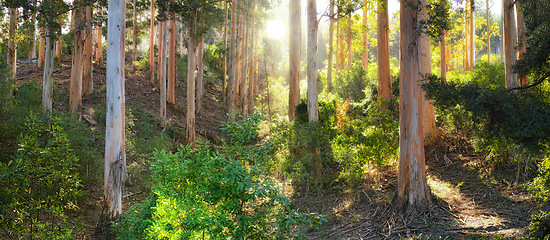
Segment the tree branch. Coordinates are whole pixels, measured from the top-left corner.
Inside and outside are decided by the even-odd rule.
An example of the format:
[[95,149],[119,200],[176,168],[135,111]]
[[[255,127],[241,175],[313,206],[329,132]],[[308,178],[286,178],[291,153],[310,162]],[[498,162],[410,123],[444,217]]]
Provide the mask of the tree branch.
[[532,84],[527,86],[517,87],[509,89],[509,91],[518,90],[523,90],[539,85],[543,82],[549,77],[550,77],[550,71],[549,71],[545,73],[544,72],[543,76],[538,79],[537,82],[536,82]]

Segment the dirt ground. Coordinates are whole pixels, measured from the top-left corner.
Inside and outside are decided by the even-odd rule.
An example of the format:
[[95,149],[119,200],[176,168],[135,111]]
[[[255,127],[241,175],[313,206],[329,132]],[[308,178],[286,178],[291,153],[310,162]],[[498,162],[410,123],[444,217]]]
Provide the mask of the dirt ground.
[[[524,235],[523,229],[529,224],[529,217],[535,209],[534,205],[521,185],[521,179],[513,167],[499,169],[499,173],[490,171],[484,160],[487,154],[474,152],[465,139],[457,137],[447,137],[440,139],[443,143],[427,149],[428,181],[433,194],[431,207],[427,211],[403,213],[394,210],[391,201],[396,185],[396,166],[390,166],[367,176],[365,183],[348,190],[329,190],[292,197],[295,207],[313,212],[321,212],[327,215],[328,223],[316,230],[306,233],[309,239],[476,239],[482,238],[507,239],[518,239]],[[220,128],[221,122],[227,120],[225,108],[219,98],[221,89],[213,84],[207,82],[203,110],[197,117],[196,122],[197,133],[201,138],[215,142],[224,136]],[[145,76],[147,71],[126,71],[126,106],[132,108],[139,108],[157,117],[159,110],[159,94]],[[76,235],[80,239],[109,239],[108,235],[103,234],[96,235],[102,203],[102,186],[97,183],[91,183],[84,186],[82,199],[79,203],[80,210],[73,214],[83,222],[83,232]],[[54,108],[64,111],[68,109],[68,91],[71,60],[64,60],[54,72],[55,86],[59,89],[54,94]],[[186,88],[184,82],[178,82],[176,88],[176,105],[168,105],[167,115],[171,126],[185,130],[186,102],[185,96]],[[18,81],[42,81],[42,71],[33,63],[21,63],[18,70]],[[145,198],[147,189],[137,184],[128,184],[124,194],[124,208]],[[95,91],[100,91],[105,84],[105,65],[94,65],[93,75]],[[83,112],[98,103],[104,95],[83,96]],[[184,143],[186,139],[177,139],[178,143]]]

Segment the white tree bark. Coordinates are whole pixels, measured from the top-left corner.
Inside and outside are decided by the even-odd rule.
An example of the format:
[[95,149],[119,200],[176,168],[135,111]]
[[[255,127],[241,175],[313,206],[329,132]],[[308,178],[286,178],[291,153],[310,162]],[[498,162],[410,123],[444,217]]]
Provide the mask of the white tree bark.
[[307,102],[308,118],[310,122],[316,122],[319,120],[318,111],[318,90],[316,61],[317,55],[317,19],[316,4],[316,0],[308,0],[307,11],[308,40],[307,45],[307,78],[308,82],[307,97]]
[[42,103],[43,113],[49,116],[52,111],[52,91],[53,83],[52,78],[54,54],[53,56],[54,49],[54,45],[52,40],[48,32],[47,34],[46,41],[45,62],[43,78],[43,84]]
[[126,169],[125,140],[125,91],[124,87],[125,39],[125,24],[126,2],[122,0],[109,0],[108,5],[107,59],[106,74],[107,98],[105,157],[104,186],[104,212],[107,212],[110,218],[116,218],[121,216],[122,212],[122,191],[125,179]]

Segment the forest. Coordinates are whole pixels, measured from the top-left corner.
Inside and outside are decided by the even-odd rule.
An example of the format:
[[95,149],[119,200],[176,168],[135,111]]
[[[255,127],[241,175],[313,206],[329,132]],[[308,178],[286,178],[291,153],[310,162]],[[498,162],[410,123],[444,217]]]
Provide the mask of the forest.
[[0,23],[0,239],[550,239],[550,0],[107,0],[1,0]]

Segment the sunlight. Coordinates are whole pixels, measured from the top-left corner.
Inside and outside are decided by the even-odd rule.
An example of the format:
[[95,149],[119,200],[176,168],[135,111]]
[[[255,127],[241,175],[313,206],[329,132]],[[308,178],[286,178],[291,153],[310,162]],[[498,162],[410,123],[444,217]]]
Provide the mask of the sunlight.
[[284,36],[286,32],[286,28],[281,21],[277,20],[269,20],[266,25],[266,31],[269,37],[275,39],[279,39]]

